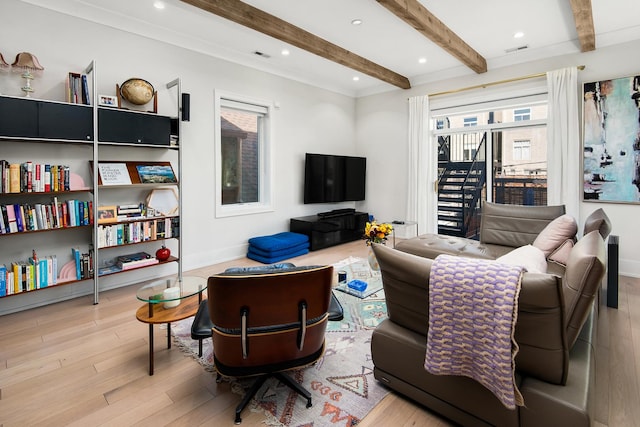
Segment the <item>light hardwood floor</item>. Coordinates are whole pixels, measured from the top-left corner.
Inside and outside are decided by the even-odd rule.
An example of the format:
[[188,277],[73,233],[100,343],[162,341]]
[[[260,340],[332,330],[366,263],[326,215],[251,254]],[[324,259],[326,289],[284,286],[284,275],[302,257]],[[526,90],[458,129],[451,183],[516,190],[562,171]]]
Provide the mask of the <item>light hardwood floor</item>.
[[[166,349],[166,330],[155,327],[155,375],[148,376],[148,327],[135,319],[135,311],[142,304],[134,297],[139,284],[101,293],[99,305],[92,305],[92,297],[85,297],[0,317],[0,427],[21,426],[130,426],[233,425],[234,409],[239,400],[226,383],[216,384],[212,374],[204,371],[199,364],[176,348]],[[596,426],[625,427],[640,426],[640,279],[620,278],[619,310],[601,306],[597,350]],[[410,401],[391,392],[358,426],[447,426],[451,424]],[[366,247],[362,240],[309,254],[292,260],[296,265],[334,263],[349,256],[366,256]],[[204,277],[232,266],[257,265],[253,261],[242,259],[196,270],[187,273]],[[262,426],[263,416],[246,410],[243,414],[243,426]]]

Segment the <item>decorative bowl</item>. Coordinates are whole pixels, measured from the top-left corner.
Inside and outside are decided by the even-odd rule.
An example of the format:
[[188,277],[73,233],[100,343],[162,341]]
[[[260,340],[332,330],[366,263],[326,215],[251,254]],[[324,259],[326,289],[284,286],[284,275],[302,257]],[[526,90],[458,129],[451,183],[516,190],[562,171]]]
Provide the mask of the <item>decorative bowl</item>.
[[144,105],[153,99],[154,89],[153,85],[144,79],[136,78],[131,78],[122,83],[120,90],[121,96],[126,100],[136,105]]

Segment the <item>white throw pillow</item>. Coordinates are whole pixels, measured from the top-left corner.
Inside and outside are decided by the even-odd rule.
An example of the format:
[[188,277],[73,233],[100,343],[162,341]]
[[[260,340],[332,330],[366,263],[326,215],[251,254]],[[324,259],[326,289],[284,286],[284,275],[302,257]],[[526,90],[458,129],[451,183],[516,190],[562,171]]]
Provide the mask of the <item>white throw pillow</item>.
[[575,220],[572,216],[565,214],[555,219],[546,226],[539,234],[532,244],[543,251],[546,258],[550,255],[565,242],[574,238],[577,232],[577,224]]
[[543,251],[531,245],[527,245],[515,249],[512,251],[496,259],[496,262],[504,263],[505,264],[524,267],[528,272],[535,273],[546,273],[547,267],[547,262]]

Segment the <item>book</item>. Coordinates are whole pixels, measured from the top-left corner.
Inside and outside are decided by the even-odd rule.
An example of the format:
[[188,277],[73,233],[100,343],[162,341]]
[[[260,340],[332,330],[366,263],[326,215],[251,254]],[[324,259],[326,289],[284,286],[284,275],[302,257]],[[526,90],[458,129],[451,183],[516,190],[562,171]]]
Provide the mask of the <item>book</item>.
[[87,76],[83,74],[81,77],[82,83],[82,93],[83,103],[86,105],[91,105],[90,95]]
[[14,163],[10,164],[9,173],[9,192],[14,193],[19,193],[21,185],[20,186],[21,181],[20,176],[20,164]]
[[139,177],[141,183],[176,183],[177,180],[171,165],[136,165]]
[[100,163],[98,166],[98,170],[102,185],[128,185],[132,184],[131,178],[128,171],[126,163]]
[[18,232],[18,228],[15,215],[15,210],[14,205],[6,205],[5,208],[6,209],[9,228],[9,232],[12,233]]
[[7,269],[6,265],[2,264],[0,264],[0,297],[6,296],[7,294]]
[[135,253],[116,257],[116,265],[124,270],[156,264],[160,262],[157,259],[152,257],[151,255],[145,252],[139,252]]
[[72,256],[74,260],[76,269],[76,277],[77,281],[82,279],[82,274],[81,267],[82,269],[81,262],[81,255],[79,249],[75,248],[72,248]]
[[109,265],[102,267],[99,268],[98,271],[99,276],[101,276],[119,272],[123,270],[118,266],[114,264],[115,265]]

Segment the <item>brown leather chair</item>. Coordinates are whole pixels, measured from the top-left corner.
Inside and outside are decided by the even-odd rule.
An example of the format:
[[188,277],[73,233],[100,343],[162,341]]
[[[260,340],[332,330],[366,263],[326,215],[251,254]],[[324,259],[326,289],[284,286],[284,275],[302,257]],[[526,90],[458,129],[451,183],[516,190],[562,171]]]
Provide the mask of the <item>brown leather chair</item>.
[[333,266],[304,266],[257,273],[250,271],[227,272],[209,277],[208,282],[208,305],[212,328],[214,363],[219,376],[243,377],[248,376],[259,376],[236,409],[235,424],[241,423],[241,412],[268,378],[273,376],[307,399],[307,407],[312,407],[311,394],[292,379],[280,372],[309,365],[316,361],[324,354],[325,332],[329,314]]

